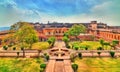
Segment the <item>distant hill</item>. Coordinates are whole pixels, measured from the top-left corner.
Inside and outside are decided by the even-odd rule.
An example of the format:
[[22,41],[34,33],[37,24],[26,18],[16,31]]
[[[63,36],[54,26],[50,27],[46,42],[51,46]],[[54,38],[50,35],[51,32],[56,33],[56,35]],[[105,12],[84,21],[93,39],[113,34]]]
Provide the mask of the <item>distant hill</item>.
[[11,28],[9,27],[0,27],[0,31],[9,30]]

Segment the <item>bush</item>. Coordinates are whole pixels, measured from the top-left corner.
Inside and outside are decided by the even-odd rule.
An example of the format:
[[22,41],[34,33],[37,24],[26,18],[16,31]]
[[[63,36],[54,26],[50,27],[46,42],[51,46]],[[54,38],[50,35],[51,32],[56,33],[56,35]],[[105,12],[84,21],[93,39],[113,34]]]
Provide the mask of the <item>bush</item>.
[[41,64],[40,67],[41,68],[40,72],[44,72],[45,68],[46,68],[46,64]]
[[65,47],[69,49],[71,47],[68,45]]
[[41,68],[45,69],[46,68],[46,64],[41,64],[40,67]]
[[98,47],[97,50],[103,50],[103,48],[102,47]]
[[13,50],[16,50],[16,47],[13,47]]
[[19,56],[19,53],[21,52],[17,52],[17,56]]
[[112,57],[114,57],[115,53],[114,51],[110,51],[111,58]]
[[82,53],[78,53],[78,57],[81,58],[82,58]]
[[3,49],[6,50],[9,48],[7,46],[3,46]]
[[12,44],[9,44],[8,47],[12,47]]
[[23,48],[25,47],[21,47],[21,50],[25,49]]
[[77,64],[72,64],[73,71],[76,72],[77,72],[78,66]]
[[85,50],[88,50],[88,47],[85,47]]
[[45,57],[48,62],[49,59],[49,55],[45,55],[47,56]]
[[77,46],[76,44],[73,48],[76,50],[80,49],[79,48],[78,44]]
[[101,52],[99,51],[97,53],[100,57]]

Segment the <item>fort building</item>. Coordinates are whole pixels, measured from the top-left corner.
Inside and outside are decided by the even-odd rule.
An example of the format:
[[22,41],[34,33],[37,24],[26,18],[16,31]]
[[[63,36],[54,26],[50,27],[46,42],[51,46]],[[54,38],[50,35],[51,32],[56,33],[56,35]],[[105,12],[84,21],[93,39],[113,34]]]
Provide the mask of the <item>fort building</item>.
[[[116,40],[120,40],[120,26],[108,26],[107,24],[103,23],[97,23],[97,21],[92,21],[89,23],[59,23],[55,22],[51,23],[49,22],[46,24],[36,22],[38,23],[31,23],[37,31],[38,35],[40,41],[44,41],[48,39],[48,38],[52,36],[56,37],[57,40],[61,40],[65,32],[67,32],[69,29],[70,28],[75,24],[83,24],[87,29],[87,33],[85,34],[80,34],[78,37],[81,39],[87,40],[91,40],[91,36],[93,36],[97,39],[101,39],[100,38],[104,39],[108,41]],[[5,36],[2,36],[7,34],[7,32],[3,32],[5,31],[1,32],[0,33],[0,43],[1,45],[2,37],[3,37]],[[72,40],[72,37],[71,38]]]

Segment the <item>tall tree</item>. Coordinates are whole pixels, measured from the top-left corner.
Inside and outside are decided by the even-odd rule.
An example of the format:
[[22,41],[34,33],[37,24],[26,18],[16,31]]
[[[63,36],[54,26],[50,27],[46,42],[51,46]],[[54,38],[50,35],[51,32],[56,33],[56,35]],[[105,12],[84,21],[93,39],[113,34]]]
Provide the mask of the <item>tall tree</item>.
[[74,25],[70,28],[68,32],[70,34],[68,35],[75,36],[76,40],[78,40],[78,37],[80,33],[85,33],[86,31],[86,27],[84,25],[80,24],[78,25],[76,24]]
[[[15,34],[17,42],[19,43],[21,47],[25,45],[23,44],[28,44],[29,48],[31,49],[33,43],[37,42],[38,40],[37,34],[35,30],[34,31],[34,27],[30,24],[26,22],[21,22],[17,25],[19,26],[15,26],[17,27],[20,26],[19,29],[16,30]],[[19,25],[19,24],[20,24],[21,25]]]

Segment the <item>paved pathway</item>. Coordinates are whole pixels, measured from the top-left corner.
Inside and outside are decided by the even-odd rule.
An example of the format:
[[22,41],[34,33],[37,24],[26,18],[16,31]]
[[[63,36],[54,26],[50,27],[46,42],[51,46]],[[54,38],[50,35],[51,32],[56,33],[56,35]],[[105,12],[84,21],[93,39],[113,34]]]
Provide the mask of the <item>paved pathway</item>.
[[[59,41],[55,42],[55,48],[54,46],[51,50],[50,57],[50,59],[48,63],[46,68],[46,72],[73,72],[71,65],[70,56],[68,51],[66,48],[62,48],[66,46],[65,45],[64,42],[57,42]],[[63,53],[63,57],[62,55]],[[62,52],[62,50],[63,50],[63,51]]]

